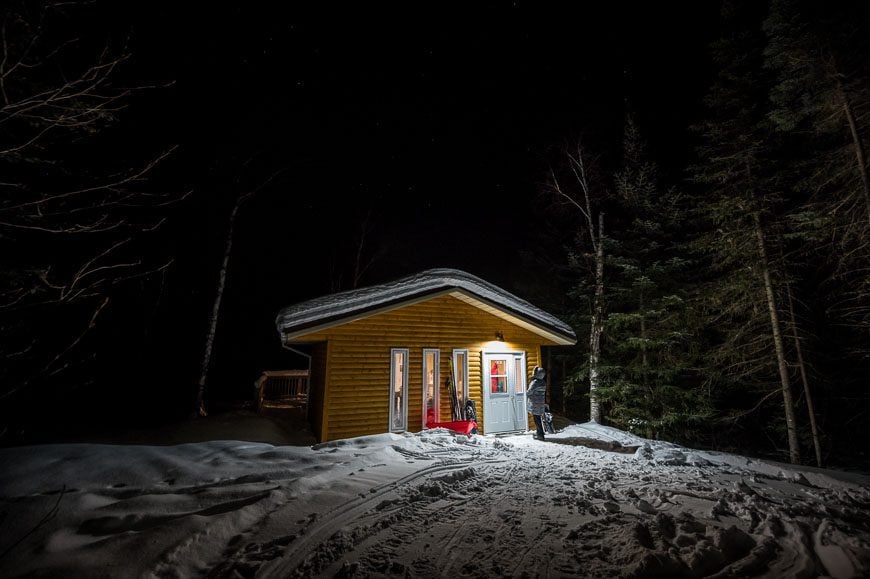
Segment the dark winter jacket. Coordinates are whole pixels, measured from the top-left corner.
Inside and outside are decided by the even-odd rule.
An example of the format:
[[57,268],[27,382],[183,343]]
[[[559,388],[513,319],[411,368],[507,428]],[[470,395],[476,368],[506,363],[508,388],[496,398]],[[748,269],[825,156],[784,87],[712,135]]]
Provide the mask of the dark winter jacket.
[[541,415],[545,412],[546,396],[546,382],[544,378],[535,377],[529,384],[526,392],[528,412],[533,415]]

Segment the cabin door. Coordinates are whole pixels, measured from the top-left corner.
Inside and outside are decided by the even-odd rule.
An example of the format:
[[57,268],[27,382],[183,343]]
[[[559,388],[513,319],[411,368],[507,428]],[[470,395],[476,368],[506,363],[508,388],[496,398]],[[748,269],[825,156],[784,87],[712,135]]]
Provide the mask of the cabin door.
[[484,392],[484,421],[483,428],[485,434],[524,431],[528,428],[525,393],[526,386],[525,371],[525,352],[507,352],[505,353],[486,353],[483,358]]

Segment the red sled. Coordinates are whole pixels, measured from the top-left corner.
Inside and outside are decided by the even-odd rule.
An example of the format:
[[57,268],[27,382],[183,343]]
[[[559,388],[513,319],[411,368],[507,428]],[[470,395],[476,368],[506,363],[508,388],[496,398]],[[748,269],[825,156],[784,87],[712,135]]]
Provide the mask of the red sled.
[[456,433],[468,435],[477,433],[477,425],[476,421],[470,420],[459,420],[461,421],[439,422],[426,422],[426,428],[444,428]]
[[430,409],[427,417],[426,428],[444,428],[456,433],[468,435],[477,433],[477,423],[473,420],[464,420],[445,422],[434,422],[434,412]]

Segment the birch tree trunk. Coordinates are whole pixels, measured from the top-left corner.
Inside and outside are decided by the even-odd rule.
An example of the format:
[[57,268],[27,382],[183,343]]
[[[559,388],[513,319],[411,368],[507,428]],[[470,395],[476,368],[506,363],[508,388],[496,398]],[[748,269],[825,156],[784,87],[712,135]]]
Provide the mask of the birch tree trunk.
[[592,237],[595,248],[595,290],[590,332],[589,376],[590,380],[590,420],[597,423],[602,423],[602,412],[597,392],[600,380],[599,366],[600,362],[600,342],[604,327],[604,251],[603,244],[604,214],[599,212],[598,221],[598,229],[597,236]]
[[598,232],[595,231],[595,219],[592,207],[591,188],[587,176],[586,165],[582,148],[578,146],[576,154],[567,153],[570,169],[576,183],[582,192],[582,200],[579,194],[573,194],[561,187],[559,180],[553,172],[551,184],[557,198],[576,208],[583,217],[594,256],[595,278],[595,287],[592,306],[589,347],[590,420],[599,423],[603,420],[602,411],[597,391],[600,383],[600,363],[601,341],[605,323],[604,284],[604,247],[603,243],[604,213],[598,212]]
[[213,349],[224,289],[226,281],[228,266],[232,249],[235,223],[240,207],[251,194],[238,195],[230,215],[223,257],[219,273],[217,288],[204,349],[193,412],[194,416],[204,417],[208,415],[205,402],[206,397],[208,373],[211,365]]
[[770,272],[770,266],[767,253],[765,235],[759,213],[755,213],[754,216],[759,255],[759,260],[771,322],[771,326],[780,378],[784,404],[790,460],[791,464],[800,464],[800,453],[797,432],[794,403],[785,355],[784,345],[781,333],[777,307]]
[[207,335],[193,410],[193,416],[208,416],[205,402],[207,389],[207,377],[211,365],[213,349],[222,300],[233,243],[235,225],[238,213],[243,204],[268,185],[286,170],[282,168],[273,173],[261,182],[256,187],[238,195],[229,216],[227,232],[223,258],[219,272],[218,283]]

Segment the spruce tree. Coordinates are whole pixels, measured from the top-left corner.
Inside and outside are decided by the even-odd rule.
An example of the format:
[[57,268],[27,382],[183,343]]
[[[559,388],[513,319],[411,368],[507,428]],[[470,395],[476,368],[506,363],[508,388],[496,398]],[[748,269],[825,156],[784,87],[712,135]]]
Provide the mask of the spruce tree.
[[615,189],[620,205],[619,227],[612,232],[613,242],[609,260],[609,310],[603,351],[606,373],[606,386],[599,392],[612,408],[610,418],[616,426],[654,438],[662,437],[687,441],[697,439],[696,429],[709,418],[710,410],[707,398],[689,379],[691,336],[689,330],[687,303],[680,286],[689,262],[678,253],[676,241],[684,217],[678,193],[660,186],[657,166],[649,158],[646,145],[630,111],[625,116],[622,166],[615,176]]
[[[822,459],[810,375],[815,375],[814,386],[824,379],[830,385],[833,402],[863,395],[864,386],[860,371],[870,357],[870,184],[866,154],[866,121],[870,108],[870,89],[868,63],[868,7],[859,3],[815,3],[792,0],[774,0],[763,26],[767,39],[763,62],[773,81],[770,93],[769,129],[776,133],[781,145],[777,160],[778,184],[789,193],[790,262],[802,265],[790,290],[796,294],[792,330],[818,464]],[[817,359],[827,362],[826,366],[806,368]],[[812,356],[812,348],[823,345],[822,355]],[[841,408],[850,421],[855,418],[849,409]],[[809,361],[803,350],[810,349]]]
[[[752,413],[765,418],[757,423],[781,431],[787,442],[789,459],[796,464],[800,459],[794,399],[780,312],[784,274],[780,245],[784,230],[780,218],[783,200],[776,189],[771,160],[773,146],[763,129],[770,82],[762,67],[763,35],[759,25],[763,16],[756,2],[728,2],[723,5],[723,34],[713,47],[714,60],[719,70],[706,100],[707,118],[696,127],[699,139],[693,177],[696,184],[696,208],[704,229],[693,245],[709,265],[705,283],[698,286],[698,305],[706,314],[711,345],[708,358],[711,388],[717,393],[719,405],[733,423]],[[777,395],[781,395],[780,413],[762,412]]]
[[843,350],[849,357],[870,358],[870,250],[870,168],[867,157],[867,119],[870,112],[870,65],[868,61],[870,8],[836,3],[831,7],[793,0],[775,0],[764,26],[768,39],[764,62],[775,81],[770,94],[772,108],[769,118],[772,128],[780,133],[787,144],[788,162],[781,164],[781,180],[800,198],[790,216],[806,247],[805,256],[818,268],[814,274],[818,281],[814,293],[824,298],[822,314],[836,323],[839,335],[846,338]]

